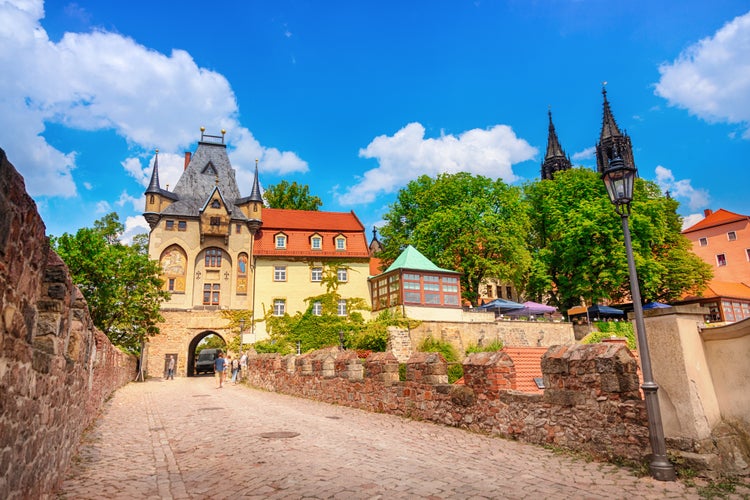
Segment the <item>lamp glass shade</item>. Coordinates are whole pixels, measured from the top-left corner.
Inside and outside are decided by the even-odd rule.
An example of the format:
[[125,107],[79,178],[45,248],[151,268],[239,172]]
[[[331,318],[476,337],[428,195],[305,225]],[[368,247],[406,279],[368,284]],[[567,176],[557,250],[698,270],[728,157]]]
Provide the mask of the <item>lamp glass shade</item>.
[[604,182],[610,199],[613,204],[618,205],[628,204],[632,201],[634,180],[635,176],[635,169],[625,166],[623,160],[616,158],[610,162],[610,167],[601,175]]

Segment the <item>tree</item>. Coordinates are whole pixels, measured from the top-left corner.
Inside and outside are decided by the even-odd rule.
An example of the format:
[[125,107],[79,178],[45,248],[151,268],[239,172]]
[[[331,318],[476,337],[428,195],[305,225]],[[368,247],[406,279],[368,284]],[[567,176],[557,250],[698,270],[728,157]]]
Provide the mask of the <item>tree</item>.
[[[531,223],[529,242],[533,259],[523,287],[528,296],[540,300],[545,298],[563,310],[580,304],[582,299],[590,304],[605,299],[617,301],[630,300],[630,290],[621,219],[615,212],[597,173],[585,168],[576,168],[556,173],[554,180],[542,180],[527,184],[523,189]],[[630,220],[633,248],[643,299],[671,301],[679,297],[685,292],[700,290],[711,277],[711,268],[690,251],[690,244],[680,233],[680,219],[676,212],[677,202],[664,196],[654,183],[637,178]]]
[[464,173],[438,175],[437,179],[422,175],[398,192],[397,198],[384,218],[386,223],[381,229],[383,250],[380,256],[386,263],[393,262],[407,244],[411,244],[438,266],[461,272],[462,298],[474,304],[478,304],[480,283],[486,278],[495,278],[518,284],[527,273],[531,260],[526,241],[529,225],[529,218],[522,202],[520,189],[509,186],[502,181]]
[[316,211],[323,205],[320,197],[309,195],[309,185],[300,185],[296,181],[291,183],[285,180],[275,185],[269,185],[264,191],[264,197],[270,208],[290,209]]
[[159,276],[161,270],[157,262],[149,259],[143,243],[130,246],[123,244],[118,240],[124,229],[116,213],[111,213],[94,223],[94,228],[82,228],[74,235],[65,233],[58,238],[51,238],[52,247],[68,266],[72,279],[86,299],[93,322],[113,343],[132,353],[137,353],[145,338],[159,333],[156,323],[163,320],[160,314],[160,303],[169,297],[169,293],[162,290],[163,282]]

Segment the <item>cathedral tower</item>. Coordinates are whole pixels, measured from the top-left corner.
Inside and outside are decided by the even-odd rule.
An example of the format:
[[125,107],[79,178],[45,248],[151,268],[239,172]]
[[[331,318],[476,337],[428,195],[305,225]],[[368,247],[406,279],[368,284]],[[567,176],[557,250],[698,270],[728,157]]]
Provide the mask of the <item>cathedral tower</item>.
[[631,140],[627,134],[620,131],[612,114],[609,103],[607,99],[606,87],[602,88],[603,99],[603,115],[601,132],[599,141],[596,146],[597,171],[601,174],[609,167],[609,162],[616,156],[620,156],[624,162],[626,166],[635,168],[632,149]]
[[556,172],[569,169],[571,168],[571,161],[566,155],[559,142],[552,119],[551,110],[548,111],[549,120],[549,124],[547,146],[545,157],[541,165],[541,178],[551,180]]

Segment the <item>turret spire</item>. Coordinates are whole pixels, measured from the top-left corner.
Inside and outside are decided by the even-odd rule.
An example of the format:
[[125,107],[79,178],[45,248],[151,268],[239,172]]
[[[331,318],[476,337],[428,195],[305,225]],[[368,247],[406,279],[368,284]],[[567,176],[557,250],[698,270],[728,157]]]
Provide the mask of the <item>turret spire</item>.
[[145,193],[159,193],[161,190],[159,181],[158,164],[158,155],[159,149],[155,149],[155,155],[154,166],[152,172],[152,174],[149,185]]
[[596,146],[596,152],[597,168],[599,173],[603,173],[609,166],[610,161],[618,154],[627,167],[636,168],[633,157],[632,147],[630,137],[626,134],[621,132],[616,122],[607,98],[606,83],[604,81],[602,90],[603,100],[603,108],[602,127],[599,140]]
[[258,168],[258,160],[256,159],[254,178],[251,193],[248,201],[260,202],[262,203],[263,201],[260,189],[259,181]]
[[548,111],[549,121],[547,147],[545,157],[541,169],[541,179],[552,179],[554,173],[563,170],[571,169],[571,163],[561,146],[552,120],[551,107]]

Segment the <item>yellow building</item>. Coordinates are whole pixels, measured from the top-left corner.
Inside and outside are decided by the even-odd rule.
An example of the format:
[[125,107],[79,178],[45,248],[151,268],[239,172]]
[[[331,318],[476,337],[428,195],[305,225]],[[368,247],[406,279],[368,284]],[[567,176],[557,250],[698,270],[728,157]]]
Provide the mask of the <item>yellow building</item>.
[[[170,299],[162,305],[163,324],[158,325],[161,333],[149,340],[146,368],[151,375],[160,375],[169,356],[177,356],[177,375],[193,375],[195,346],[206,336],[216,334],[227,340],[238,333],[228,328],[228,320],[221,314],[222,310],[253,310],[257,320],[270,308],[278,315],[306,310],[305,298],[326,293],[320,282],[323,269],[336,269],[340,284],[338,291],[343,297],[368,299],[369,254],[363,226],[353,212],[345,213],[271,209],[263,207],[257,167],[249,196],[242,196],[226,150],[223,130],[221,136],[207,135],[202,128],[201,139],[195,152],[186,154],[184,171],[172,191],[160,188],[157,153],[150,183],[146,191],[145,217],[151,228],[149,236],[149,256],[161,263],[165,289],[171,292]],[[242,342],[249,343],[268,337],[263,322],[248,327]],[[346,314],[346,306],[342,304],[341,314]]]

